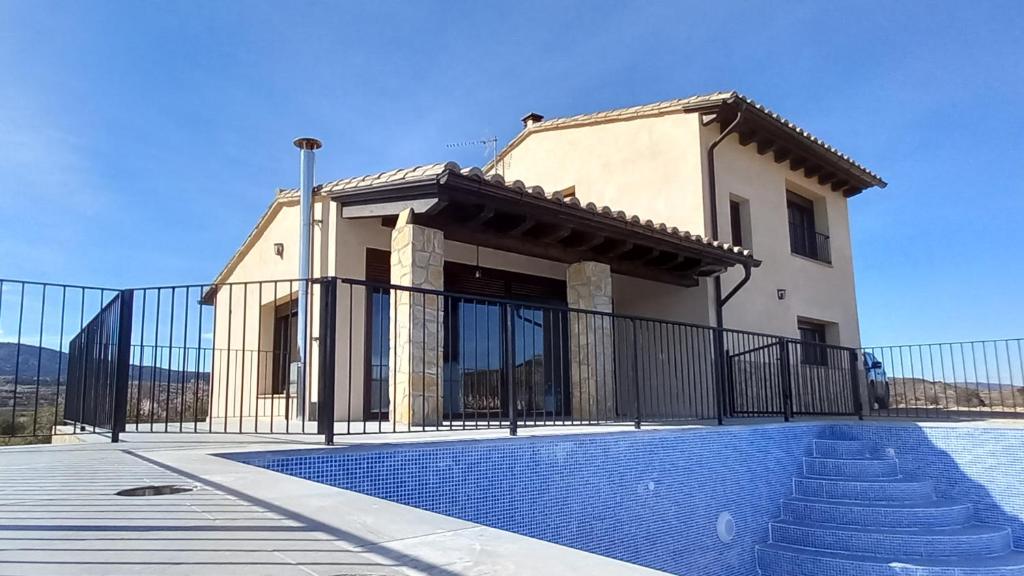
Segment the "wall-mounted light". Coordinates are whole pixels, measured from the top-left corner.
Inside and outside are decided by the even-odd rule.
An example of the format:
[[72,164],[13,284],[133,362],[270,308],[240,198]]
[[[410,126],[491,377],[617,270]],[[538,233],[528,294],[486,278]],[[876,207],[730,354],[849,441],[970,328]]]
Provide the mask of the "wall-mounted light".
[[786,296],[786,289],[782,288],[778,289],[777,290],[777,296],[778,300],[785,300]]
[[276,243],[273,245],[274,249],[274,253],[278,258],[283,257],[284,251],[284,244],[282,243]]

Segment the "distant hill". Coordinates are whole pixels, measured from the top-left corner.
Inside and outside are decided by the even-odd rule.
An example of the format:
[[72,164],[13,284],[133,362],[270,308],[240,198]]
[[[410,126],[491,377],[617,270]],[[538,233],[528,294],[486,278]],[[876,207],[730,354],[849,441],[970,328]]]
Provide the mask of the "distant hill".
[[[17,371],[20,380],[26,378],[35,378],[39,367],[39,375],[41,379],[53,380],[57,379],[59,370],[61,379],[66,378],[67,360],[67,354],[53,349],[31,345],[24,343],[20,345],[20,353],[18,343],[0,342],[0,377],[13,377]],[[15,369],[20,364],[20,369]]]
[[972,382],[947,383],[940,381],[931,381],[919,378],[909,378],[891,377],[890,382],[890,389],[895,406],[931,406],[953,408],[999,408],[1017,410],[1024,407],[1024,388],[1015,386]]
[[[67,379],[68,354],[49,348],[22,343],[19,349],[18,343],[0,342],[0,379],[12,381],[17,371],[19,381],[35,381],[38,372],[41,384],[55,383],[58,379],[58,371],[61,382]],[[130,376],[133,380],[141,378],[143,382],[168,382],[189,381],[196,378],[195,372],[188,370],[180,371],[153,367],[148,365],[140,366],[132,364]],[[199,379],[204,380],[209,376],[206,372],[199,372]]]

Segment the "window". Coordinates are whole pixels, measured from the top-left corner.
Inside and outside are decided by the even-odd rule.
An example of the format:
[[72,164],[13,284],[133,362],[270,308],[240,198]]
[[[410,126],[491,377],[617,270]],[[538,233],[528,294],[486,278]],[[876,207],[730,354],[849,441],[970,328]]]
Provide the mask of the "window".
[[738,200],[730,200],[730,222],[732,238],[731,241],[734,246],[741,246],[746,247],[746,243],[744,242],[742,220],[742,206]]
[[828,363],[828,350],[825,344],[827,344],[825,325],[814,322],[804,321],[798,321],[798,327],[801,343],[801,362],[807,365],[826,366]]
[[[370,286],[365,289],[369,314],[367,322],[365,337],[371,344],[365,347],[364,415],[379,421],[388,419],[389,406],[390,324],[391,305],[390,292],[387,288],[379,286]],[[390,251],[366,248],[365,279],[369,282],[387,286],[390,282]]]
[[787,191],[787,209],[790,234],[791,252],[798,255],[831,264],[829,239],[827,235],[818,232],[815,220],[814,202],[793,192]]
[[290,382],[290,371],[292,361],[298,358],[297,325],[297,302],[294,298],[275,307],[275,313],[273,339],[273,350],[271,388],[271,394],[284,394]]

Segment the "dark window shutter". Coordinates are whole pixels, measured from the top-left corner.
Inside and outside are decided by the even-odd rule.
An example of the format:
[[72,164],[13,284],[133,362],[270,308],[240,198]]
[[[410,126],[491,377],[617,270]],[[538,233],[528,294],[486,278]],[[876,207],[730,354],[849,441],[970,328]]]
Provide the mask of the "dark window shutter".
[[368,248],[366,250],[366,274],[365,279],[369,282],[373,282],[385,284],[390,284],[390,251]]

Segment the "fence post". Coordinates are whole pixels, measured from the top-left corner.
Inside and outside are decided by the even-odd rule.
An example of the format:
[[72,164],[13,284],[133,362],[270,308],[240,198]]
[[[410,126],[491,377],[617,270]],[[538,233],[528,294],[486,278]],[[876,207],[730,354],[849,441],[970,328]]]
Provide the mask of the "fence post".
[[727,366],[727,360],[725,356],[724,330],[720,328],[713,328],[715,339],[714,364],[715,364],[714,377],[715,380],[714,385],[717,416],[717,425],[723,425],[725,408],[724,401],[724,391]]
[[788,341],[784,339],[780,339],[779,343],[780,349],[780,354],[779,358],[780,364],[781,393],[783,405],[784,422],[789,422],[792,416],[792,387],[790,358]]
[[120,432],[125,431],[127,411],[133,313],[133,292],[129,290],[123,290],[118,294],[119,302],[114,381],[114,396],[111,435],[111,442],[118,443]]
[[639,356],[638,352],[639,346],[639,333],[638,333],[635,319],[631,319],[633,337],[632,339],[634,352],[633,365],[634,398],[635,404],[635,419],[634,426],[638,431],[641,427],[642,418],[641,411],[641,389],[639,375]]
[[317,418],[318,433],[323,434],[325,445],[334,445],[336,366],[336,353],[337,283],[335,277],[320,280],[319,345],[318,349],[319,359]]
[[850,365],[851,391],[853,395],[853,404],[855,412],[859,420],[863,420],[863,408],[862,397],[860,387],[860,374],[858,356],[858,350],[852,349],[850,352]]
[[505,364],[504,368],[506,384],[508,388],[509,405],[508,408],[510,436],[517,436],[518,431],[517,414],[517,402],[516,385],[514,377],[514,372],[515,358],[514,360],[515,346],[514,323],[513,316],[514,312],[511,304],[503,304],[506,325],[505,336],[506,340],[505,345]]

